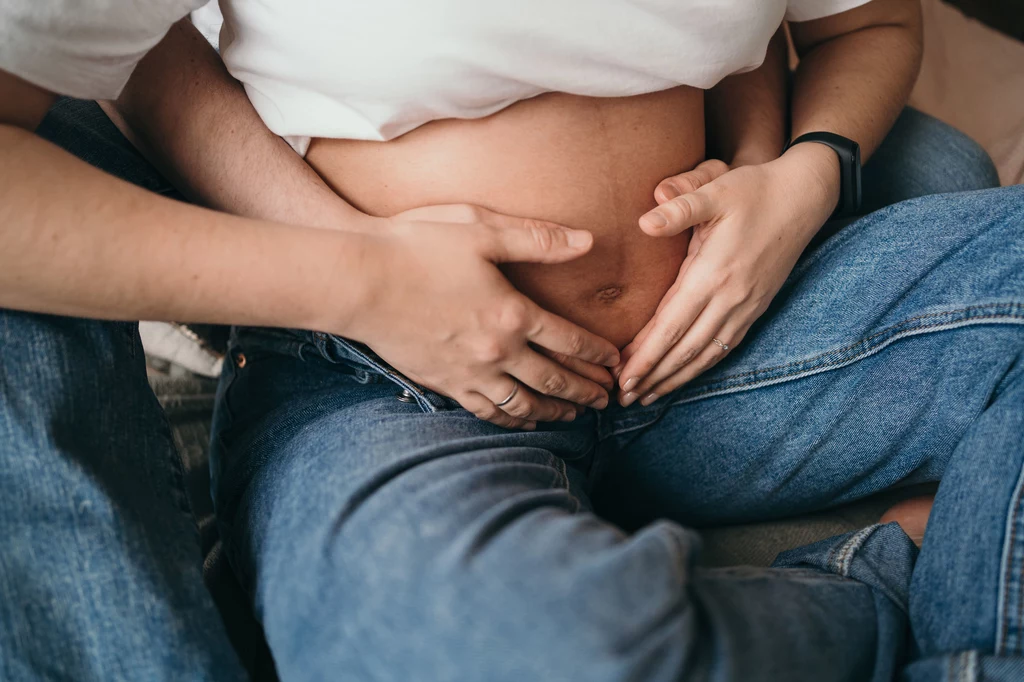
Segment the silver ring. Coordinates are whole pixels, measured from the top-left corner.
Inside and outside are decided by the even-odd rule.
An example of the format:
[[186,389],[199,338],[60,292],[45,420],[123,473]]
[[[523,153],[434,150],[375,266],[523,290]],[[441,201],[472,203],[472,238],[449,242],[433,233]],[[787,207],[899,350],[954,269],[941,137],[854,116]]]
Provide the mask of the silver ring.
[[729,345],[724,343],[717,338],[714,338],[711,340],[725,351],[729,351],[730,347]]
[[514,386],[508,397],[499,403],[496,404],[496,407],[502,407],[510,403],[518,393],[520,386],[518,380],[513,377]]

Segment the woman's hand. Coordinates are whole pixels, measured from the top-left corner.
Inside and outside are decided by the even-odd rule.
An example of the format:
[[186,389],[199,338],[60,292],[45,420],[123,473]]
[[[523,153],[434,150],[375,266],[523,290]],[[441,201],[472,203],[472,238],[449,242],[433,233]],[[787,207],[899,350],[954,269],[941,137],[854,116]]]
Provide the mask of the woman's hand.
[[387,219],[373,219],[376,229],[365,230],[369,248],[382,250],[374,261],[383,264],[374,281],[365,284],[363,312],[346,325],[349,335],[367,343],[377,353],[413,381],[451,397],[480,418],[508,428],[534,429],[537,421],[574,420],[579,406],[606,407],[614,383],[607,369],[620,361],[614,345],[541,308],[513,288],[496,266],[500,262],[562,263],[583,256],[593,245],[590,233],[539,221],[508,217],[477,207],[461,205],[415,209]]
[[835,152],[822,144],[806,143],[796,145],[778,159],[761,165],[739,167],[731,171],[722,161],[708,161],[689,172],[662,181],[654,192],[659,206],[640,218],[640,228],[650,236],[673,236],[687,229],[693,230],[688,252],[675,283],[660,303],[655,315],[622,352],[623,364],[613,370],[621,387],[619,402],[625,407],[639,399],[646,406],[712,367],[741,342],[748,329],[767,308],[815,233],[827,221],[838,201],[839,169]]

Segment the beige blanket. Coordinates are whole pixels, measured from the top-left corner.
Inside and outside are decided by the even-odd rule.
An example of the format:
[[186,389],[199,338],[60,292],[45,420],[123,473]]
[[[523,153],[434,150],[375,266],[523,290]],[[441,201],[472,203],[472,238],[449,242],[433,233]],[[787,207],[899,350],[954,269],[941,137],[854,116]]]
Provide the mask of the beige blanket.
[[1003,184],[1024,184],[1024,44],[965,16],[953,7],[938,0],[924,0],[925,50],[922,71],[911,98],[912,105],[964,131],[987,150],[996,164]]

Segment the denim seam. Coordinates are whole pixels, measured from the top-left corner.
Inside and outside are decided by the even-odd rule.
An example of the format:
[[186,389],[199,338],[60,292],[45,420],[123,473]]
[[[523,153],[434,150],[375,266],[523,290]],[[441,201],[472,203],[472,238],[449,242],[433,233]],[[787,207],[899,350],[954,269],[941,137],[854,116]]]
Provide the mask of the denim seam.
[[[950,328],[980,324],[996,323],[1009,324],[1024,324],[1024,303],[1005,303],[972,306],[964,308],[920,315],[905,319],[865,338],[841,348],[824,352],[812,357],[763,369],[753,370],[721,378],[716,383],[725,382],[765,373],[774,372],[796,366],[812,363],[829,356],[846,353],[872,342],[880,337],[893,334],[880,343],[885,344],[915,334]],[[904,331],[894,331],[922,320],[970,313],[974,311],[1005,306],[1022,309],[1020,313],[993,313],[976,317],[912,327]],[[865,355],[863,351],[846,360],[840,358],[821,366],[827,368],[847,363],[850,359],[857,360]],[[707,391],[693,395],[686,399],[702,397],[704,393],[716,391],[710,387]],[[885,348],[881,344],[877,346],[868,346],[867,350]],[[1006,322],[996,322],[999,320],[1015,320]]]
[[[1005,303],[973,306],[955,310],[916,316],[902,321],[857,342],[838,349],[828,351],[809,358],[767,368],[753,370],[721,378],[701,390],[671,402],[640,423],[624,426],[610,433],[609,437],[648,427],[659,419],[671,407],[723,395],[761,388],[811,376],[823,372],[848,366],[877,353],[899,340],[924,334],[986,324],[1024,325],[1024,303]],[[901,329],[909,324],[926,319],[969,313],[973,311],[1007,306],[1016,309],[1021,309],[1022,313],[1005,313],[971,317]],[[738,379],[777,372],[792,367],[803,366],[798,370],[763,379],[722,386]],[[810,363],[863,347],[861,351],[844,357],[840,357],[816,366]],[[866,345],[881,337],[885,337],[875,345]]]
[[968,650],[949,657],[948,661],[947,678],[948,682],[978,682],[979,678],[979,667],[978,652],[975,650]]
[[581,509],[580,501],[576,496],[571,493],[571,486],[568,475],[567,463],[560,457],[554,455],[557,465],[559,489],[563,489],[570,493],[569,497],[573,500],[574,508],[573,513],[579,513]]
[[1024,549],[1018,541],[1018,535],[1024,535],[1023,519],[1021,514],[1024,503],[1024,468],[1022,468],[1017,480],[1010,506],[1007,511],[999,590],[997,613],[998,630],[995,645],[995,654],[1000,655],[1017,655],[1021,653],[1021,632],[1024,619],[1024,591],[1019,575],[1024,568],[1022,558]]
[[837,549],[833,550],[829,555],[828,562],[829,569],[841,576],[848,577],[852,561],[856,554],[863,546],[867,539],[879,528],[881,524],[875,524],[856,532]]

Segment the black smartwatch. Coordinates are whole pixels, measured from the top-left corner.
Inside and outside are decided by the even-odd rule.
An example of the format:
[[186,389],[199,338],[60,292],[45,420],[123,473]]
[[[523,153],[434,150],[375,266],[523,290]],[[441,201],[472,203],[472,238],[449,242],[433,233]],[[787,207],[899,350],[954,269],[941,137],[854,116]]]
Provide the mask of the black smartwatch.
[[860,151],[858,143],[840,135],[828,132],[811,132],[802,135],[788,143],[784,151],[799,143],[808,142],[816,142],[831,147],[838,155],[840,166],[840,198],[836,209],[831,218],[855,216],[860,214],[862,197],[861,182],[861,162]]

